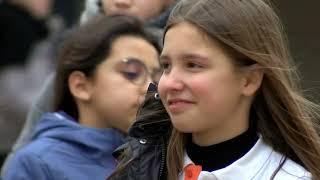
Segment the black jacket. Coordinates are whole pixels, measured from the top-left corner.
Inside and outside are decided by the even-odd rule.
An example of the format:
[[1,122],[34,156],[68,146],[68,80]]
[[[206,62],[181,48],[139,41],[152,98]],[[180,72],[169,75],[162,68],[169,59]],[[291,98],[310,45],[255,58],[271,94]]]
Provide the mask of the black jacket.
[[138,180],[163,180],[167,178],[166,161],[166,151],[169,137],[172,129],[172,125],[166,112],[160,100],[158,100],[150,96],[142,107],[140,111],[143,115],[138,116],[138,120],[134,123],[129,131],[129,135],[126,143],[118,148],[114,153],[115,157],[120,160],[120,165],[118,169],[125,163],[128,163],[121,172],[120,171],[118,176],[109,179]]

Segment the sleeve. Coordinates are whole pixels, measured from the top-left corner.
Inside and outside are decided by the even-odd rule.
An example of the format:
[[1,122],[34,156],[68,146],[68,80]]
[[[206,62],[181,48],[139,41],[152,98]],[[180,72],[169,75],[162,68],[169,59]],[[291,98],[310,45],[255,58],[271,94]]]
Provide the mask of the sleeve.
[[39,157],[36,155],[29,152],[24,152],[20,153],[19,151],[8,163],[8,166],[3,176],[3,180],[33,180],[38,179],[40,180],[53,179],[47,164]]

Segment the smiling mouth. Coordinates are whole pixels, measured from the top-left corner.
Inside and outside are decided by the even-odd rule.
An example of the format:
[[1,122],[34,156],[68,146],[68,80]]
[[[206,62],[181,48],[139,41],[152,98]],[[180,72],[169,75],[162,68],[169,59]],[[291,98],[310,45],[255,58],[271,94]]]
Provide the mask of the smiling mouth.
[[194,104],[193,102],[185,100],[180,99],[176,99],[174,100],[169,100],[168,103],[168,108],[169,112],[174,113],[181,113],[188,109],[192,104]]

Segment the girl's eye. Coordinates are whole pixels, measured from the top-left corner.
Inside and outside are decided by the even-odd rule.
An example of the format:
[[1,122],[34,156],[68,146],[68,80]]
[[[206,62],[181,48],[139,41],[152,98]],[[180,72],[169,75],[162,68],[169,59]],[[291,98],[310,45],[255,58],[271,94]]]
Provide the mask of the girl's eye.
[[144,63],[138,59],[132,58],[127,58],[120,61],[117,66],[118,70],[119,74],[120,72],[122,76],[135,84],[140,85],[144,83],[147,78],[148,72],[146,67]]
[[137,84],[142,83],[143,83],[144,79],[145,70],[142,65],[141,67],[139,64],[133,63],[128,63],[124,65],[122,70],[121,71],[121,72],[126,79],[133,82]]
[[126,78],[131,81],[133,81],[137,79],[139,79],[139,78],[141,74],[142,73],[137,72],[133,72],[126,71],[122,72],[122,73],[125,77]]
[[202,68],[202,66],[196,63],[190,62],[189,62],[186,64],[187,68]]

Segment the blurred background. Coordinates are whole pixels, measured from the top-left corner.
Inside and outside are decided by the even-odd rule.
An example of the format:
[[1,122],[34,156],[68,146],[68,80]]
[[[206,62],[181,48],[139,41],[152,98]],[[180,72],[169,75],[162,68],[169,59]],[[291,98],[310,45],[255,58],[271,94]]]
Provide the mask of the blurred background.
[[[64,31],[78,24],[79,18],[83,8],[84,0],[11,0],[14,1],[35,1],[38,6],[40,2],[51,1],[52,5],[42,5],[50,8],[48,15],[43,18],[39,18],[40,14],[35,14],[36,20],[30,21],[30,14],[23,13],[21,9],[15,10],[14,15],[9,17],[24,16],[24,18],[10,19],[6,16],[5,12],[12,7],[0,7],[0,34],[0,45],[0,97],[0,166],[18,135],[24,123],[28,109],[37,96],[41,87],[47,75],[54,70],[55,60],[55,55],[60,43],[63,39]],[[301,73],[302,79],[302,84],[307,93],[319,102],[320,98],[320,57],[320,25],[319,21],[320,17],[320,0],[314,0],[303,1],[293,0],[273,0],[273,3],[284,24],[290,44],[290,48],[294,59],[298,63],[298,67]],[[29,44],[30,47],[27,52],[18,51],[10,52],[6,49],[9,45],[18,47]],[[4,35],[4,29],[9,25],[21,25],[18,32],[10,31],[11,35]],[[32,22],[34,27],[29,27],[25,22]],[[14,57],[17,61],[9,59]],[[4,0],[0,0],[1,6]],[[9,54],[10,58],[5,57]]]
[[0,96],[0,167],[3,161],[20,132],[26,118],[27,112],[37,96],[46,78],[54,69],[56,52],[64,36],[65,32],[73,26],[78,25],[80,15],[84,7],[84,0],[0,0]]

